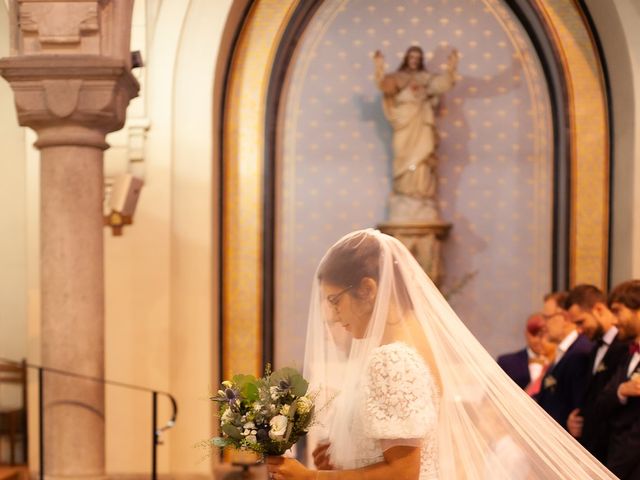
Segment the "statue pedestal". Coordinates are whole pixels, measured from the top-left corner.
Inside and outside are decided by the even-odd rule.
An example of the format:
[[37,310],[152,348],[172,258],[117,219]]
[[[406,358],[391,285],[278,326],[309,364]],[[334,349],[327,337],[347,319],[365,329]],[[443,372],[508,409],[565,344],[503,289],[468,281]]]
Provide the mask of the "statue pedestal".
[[379,224],[377,228],[381,231],[396,238],[402,242],[414,256],[418,262],[434,283],[439,285],[443,275],[443,267],[441,257],[441,246],[453,224],[435,221],[430,222],[387,222]]

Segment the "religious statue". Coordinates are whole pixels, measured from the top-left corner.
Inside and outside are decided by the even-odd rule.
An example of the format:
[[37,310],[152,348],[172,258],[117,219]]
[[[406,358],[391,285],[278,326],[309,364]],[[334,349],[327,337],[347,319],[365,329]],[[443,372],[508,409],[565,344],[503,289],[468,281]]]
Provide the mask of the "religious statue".
[[392,191],[389,202],[389,222],[378,226],[381,230],[396,237],[404,243],[436,284],[441,280],[443,273],[440,255],[441,243],[451,226],[440,220],[437,199],[437,151],[438,137],[435,125],[435,118],[441,95],[452,88],[456,80],[458,53],[455,49],[448,57],[445,71],[437,74],[425,70],[423,50],[417,46],[411,46],[407,50],[400,66],[395,72],[386,74],[383,55],[379,50],[374,53],[375,81],[383,96],[382,101],[383,111],[393,130],[393,177]]
[[390,205],[390,220],[423,220],[430,221],[438,219],[436,198],[437,186],[437,158],[436,151],[438,136],[435,127],[435,116],[441,95],[454,86],[459,53],[455,49],[449,56],[445,72],[438,74],[430,73],[425,69],[423,51],[419,46],[410,46],[398,70],[385,75],[384,66],[384,57],[380,51],[376,51],[374,55],[376,84],[383,93],[383,111],[393,130],[393,193]]

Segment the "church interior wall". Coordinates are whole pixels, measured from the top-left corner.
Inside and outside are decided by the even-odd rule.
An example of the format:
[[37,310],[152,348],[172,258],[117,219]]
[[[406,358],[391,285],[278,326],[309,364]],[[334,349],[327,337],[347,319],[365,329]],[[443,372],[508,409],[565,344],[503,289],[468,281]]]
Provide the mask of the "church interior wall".
[[611,283],[615,284],[630,278],[640,278],[640,60],[640,33],[637,28],[640,21],[640,5],[635,0],[588,0],[586,3],[596,28],[606,61],[610,86],[613,126],[612,217],[611,256]]
[[[217,252],[215,167],[213,163],[212,114],[215,69],[220,42],[231,1],[193,0],[189,2],[146,3],[146,28],[140,30],[140,35],[146,34],[145,76],[146,88],[142,95],[150,127],[145,144],[143,188],[134,221],[121,237],[106,236],[105,248],[107,307],[107,376],[168,391],[176,397],[179,407],[177,426],[164,435],[165,444],[159,448],[161,470],[177,476],[207,475],[211,470],[211,459],[206,459],[207,452],[193,446],[211,436],[214,424],[209,396],[217,381],[216,270]],[[148,471],[149,453],[147,399],[138,399],[139,406],[134,413],[127,398],[115,399],[115,391],[109,404],[123,413],[121,419],[111,421],[108,437],[108,471],[125,473]],[[125,447],[119,431],[126,426],[130,428]],[[132,43],[136,38],[136,27],[142,20],[134,16]],[[168,417],[168,408],[160,411],[160,422]]]
[[[209,394],[218,382],[215,311],[217,295],[214,276],[217,238],[212,133],[214,80],[219,44],[232,1],[193,0],[188,2],[136,1],[132,26],[132,50],[140,50],[146,67],[134,71],[142,87],[140,96],[129,105],[126,127],[107,137],[112,147],[105,155],[106,186],[116,175],[127,171],[143,177],[145,182],[131,227],[126,227],[122,236],[115,237],[105,228],[105,378],[170,392],[177,398],[180,411],[176,427],[164,435],[158,451],[158,472],[186,478],[210,475],[213,460],[194,445],[212,435],[214,423]],[[0,85],[0,119],[3,153],[0,165],[0,196],[15,208],[5,213],[8,229],[3,229],[0,257],[2,261],[2,333],[0,337],[1,355],[16,358],[28,357],[33,363],[39,363],[38,186],[39,157],[32,145],[36,134],[18,126],[10,86],[4,82]],[[147,475],[151,459],[150,431],[151,395],[110,387],[106,389],[106,429],[107,471],[112,475]],[[9,55],[8,13],[3,3],[0,7],[1,56]],[[169,405],[160,398],[159,423],[169,418]],[[37,438],[37,416],[30,416],[30,438]],[[31,442],[30,457],[37,460],[37,442]],[[36,405],[35,387],[30,394],[31,405]]]
[[540,306],[542,297],[550,288],[551,246],[551,194],[552,168],[550,104],[539,62],[526,63],[524,59],[537,57],[514,17],[499,2],[393,3],[327,1],[316,13],[307,27],[291,67],[283,123],[280,194],[282,199],[278,206],[278,243],[276,283],[276,364],[301,363],[305,335],[303,319],[308,307],[308,293],[313,273],[324,251],[339,237],[356,228],[373,227],[387,220],[387,198],[391,184],[392,134],[381,107],[381,95],[374,85],[372,54],[378,48],[384,53],[388,72],[396,70],[408,45],[419,44],[425,49],[427,71],[438,73],[452,47],[460,50],[459,83],[443,95],[435,124],[441,138],[438,153],[438,200],[443,220],[454,224],[444,247],[445,279],[442,290],[449,293],[469,274],[477,275],[451,298],[454,308],[476,336],[494,354],[519,347],[523,320]]
[[[134,13],[132,41],[142,47],[146,65],[139,77],[146,88],[130,108],[130,115],[149,122],[142,165],[131,166],[128,128],[108,139],[114,146],[106,158],[105,171],[108,177],[128,168],[141,169],[145,182],[132,226],[125,228],[123,237],[114,237],[105,229],[106,347],[106,376],[111,379],[169,391],[176,395],[180,409],[176,428],[165,436],[165,444],[159,447],[160,472],[186,477],[207,475],[211,470],[211,460],[202,460],[203,453],[193,445],[211,434],[215,421],[208,396],[218,380],[217,324],[217,185],[213,117],[216,65],[226,19],[233,8],[231,0],[168,2],[139,0]],[[34,133],[17,125],[11,89],[5,81],[0,82],[0,200],[5,207],[0,245],[0,355],[39,362],[38,251],[38,154],[33,148]],[[587,0],[605,50],[611,78],[614,115],[614,148],[612,270],[612,282],[640,276],[640,54],[640,11],[635,0]],[[150,458],[149,432],[150,398],[107,388],[107,471],[121,474],[148,473]],[[5,1],[0,4],[0,57],[8,54],[8,17]],[[160,409],[160,420],[169,415],[166,403]],[[29,426],[33,439],[37,432],[34,418]],[[31,456],[35,458],[37,445],[33,442]],[[609,15],[608,7],[615,8],[617,16]]]

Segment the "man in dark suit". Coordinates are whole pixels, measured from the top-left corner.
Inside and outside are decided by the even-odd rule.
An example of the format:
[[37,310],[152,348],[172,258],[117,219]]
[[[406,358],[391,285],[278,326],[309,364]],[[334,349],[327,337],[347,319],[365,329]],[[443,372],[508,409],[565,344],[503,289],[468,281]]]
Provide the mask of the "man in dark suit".
[[539,405],[566,429],[568,414],[582,404],[584,396],[589,365],[589,357],[593,345],[584,335],[580,335],[568,314],[559,304],[554,312],[544,313],[546,336],[550,342],[557,344],[554,362],[547,371],[543,378],[540,392],[534,396]]
[[570,318],[576,326],[577,330],[596,343],[590,355],[588,373],[585,379],[587,385],[584,400],[581,406],[573,410],[568,417],[567,427],[570,433],[579,440],[582,445],[599,460],[605,464],[609,440],[609,425],[595,407],[598,396],[601,394],[620,364],[626,360],[628,352],[628,342],[620,338],[617,326],[618,320],[608,307],[605,294],[594,285],[577,285],[570,291],[565,303]]
[[514,382],[524,389],[542,373],[544,367],[549,361],[545,355],[543,338],[545,322],[540,314],[533,314],[527,319],[525,331],[526,348],[518,351],[501,355],[497,358],[497,362],[500,366],[509,376]]
[[609,295],[609,306],[618,319],[620,330],[624,335],[634,337],[624,362],[620,364],[613,377],[596,401],[595,408],[601,417],[610,424],[609,442],[606,460],[607,467],[622,480],[640,480],[640,400],[640,280],[632,280],[618,285]]

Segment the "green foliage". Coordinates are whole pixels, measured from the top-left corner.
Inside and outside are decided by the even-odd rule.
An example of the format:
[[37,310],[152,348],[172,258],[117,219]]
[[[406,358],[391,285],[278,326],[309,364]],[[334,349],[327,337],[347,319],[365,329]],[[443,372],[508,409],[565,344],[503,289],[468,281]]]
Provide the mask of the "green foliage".
[[240,440],[243,438],[242,433],[239,428],[232,424],[228,423],[221,425],[221,429],[223,433],[224,433],[230,437],[235,440]]
[[233,443],[227,438],[221,437],[213,437],[210,442],[213,446],[221,448],[225,448]]
[[290,385],[292,394],[298,397],[304,396],[308,389],[308,383],[296,369],[289,367],[285,367],[272,373],[269,378],[269,382],[271,386],[278,386],[282,380],[283,381]]
[[222,448],[230,446],[240,449],[253,451],[261,455],[281,455],[294,445],[300,438],[306,434],[314,416],[313,396],[307,395],[309,384],[296,369],[287,367],[271,372],[271,366],[267,365],[264,378],[241,374],[234,375],[231,381],[224,381],[216,395],[209,398],[220,405],[220,437],[215,437],[208,441],[210,446]]
[[259,395],[259,391],[258,380],[255,376],[251,375],[246,375],[238,374],[233,377],[232,381],[234,385],[236,385],[240,392],[242,398],[248,402],[252,402],[258,399]]

